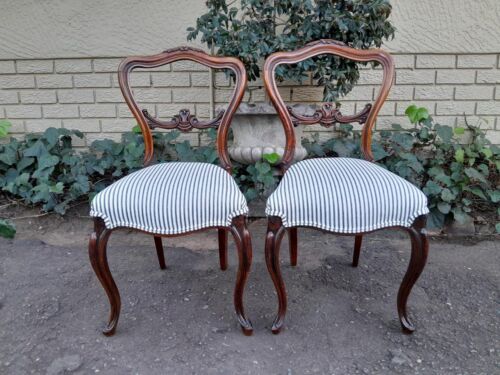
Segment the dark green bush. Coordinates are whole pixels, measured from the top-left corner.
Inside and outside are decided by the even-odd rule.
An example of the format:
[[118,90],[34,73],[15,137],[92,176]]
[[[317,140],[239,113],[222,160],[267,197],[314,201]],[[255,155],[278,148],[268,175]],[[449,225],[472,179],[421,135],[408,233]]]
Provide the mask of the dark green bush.
[[[268,1],[256,0],[243,0],[239,2],[220,0],[207,0],[206,4],[208,11],[197,19],[195,27],[188,28],[188,40],[195,40],[201,33],[201,41],[211,47],[216,47],[217,55],[238,57],[245,65],[249,80],[259,78],[262,61],[273,52],[294,50],[318,39],[333,39],[359,49],[365,49],[375,46],[380,47],[384,40],[393,37],[395,30],[389,20],[392,8],[388,0],[323,0],[319,1],[303,0],[299,1],[281,0]],[[309,59],[296,65],[278,67],[276,73],[279,79],[291,79],[300,82],[306,76],[305,72],[311,72],[318,85],[324,86],[324,101],[333,101],[340,95],[344,95],[350,91],[359,77],[358,66],[355,62],[331,56],[324,56],[319,58]]]

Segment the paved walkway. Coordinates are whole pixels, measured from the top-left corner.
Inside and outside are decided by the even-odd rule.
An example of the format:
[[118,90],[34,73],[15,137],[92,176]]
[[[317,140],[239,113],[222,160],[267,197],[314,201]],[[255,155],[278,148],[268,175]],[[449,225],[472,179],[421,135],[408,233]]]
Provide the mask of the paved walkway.
[[500,374],[499,272],[500,241],[484,241],[479,243],[432,241],[429,262],[409,301],[409,309],[417,327],[414,335],[401,334],[396,311],[396,293],[410,255],[408,238],[398,232],[366,236],[358,269],[349,266],[354,238],[333,236],[307,230],[299,231],[299,266],[293,270],[288,264],[286,240],[283,244],[282,267],[289,295],[289,310],[285,330],[278,336],[268,330],[277,306],[274,290],[266,270],[263,256],[264,220],[251,224],[254,243],[254,262],[246,293],[246,308],[256,330],[251,338],[240,333],[232,308],[232,290],[236,268],[236,256],[231,242],[229,270],[219,271],[216,232],[165,240],[168,270],[160,271],[151,237],[123,232],[112,236],[109,246],[109,261],[122,296],[122,312],[116,335],[108,339],[99,332],[108,314],[107,300],[90,267],[85,243],[91,228],[89,219],[71,217],[67,219],[50,216],[18,225],[22,229],[14,241],[0,240],[0,374],[91,374],[359,374]]

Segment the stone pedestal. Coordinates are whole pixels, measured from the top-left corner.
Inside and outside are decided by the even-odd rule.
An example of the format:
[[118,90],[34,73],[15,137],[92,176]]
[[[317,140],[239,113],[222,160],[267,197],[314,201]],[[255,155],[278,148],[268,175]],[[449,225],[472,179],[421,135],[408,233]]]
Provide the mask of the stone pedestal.
[[[233,118],[231,126],[234,138],[232,143],[229,147],[229,153],[232,158],[237,161],[244,164],[251,164],[262,160],[262,154],[276,153],[281,156],[283,155],[285,143],[285,135],[283,126],[276,111],[272,105],[265,103],[250,104],[246,103],[242,103]],[[300,161],[306,156],[307,152],[301,144],[302,136],[302,126],[295,127],[296,145],[294,156],[294,161]],[[293,107],[297,112],[311,115],[314,111],[314,106],[297,105]]]

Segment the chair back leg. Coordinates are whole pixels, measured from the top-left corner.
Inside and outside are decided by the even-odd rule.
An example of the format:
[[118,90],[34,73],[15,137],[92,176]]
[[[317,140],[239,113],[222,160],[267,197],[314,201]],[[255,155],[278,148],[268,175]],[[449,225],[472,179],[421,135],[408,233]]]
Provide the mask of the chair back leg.
[[226,229],[218,229],[218,237],[219,255],[220,269],[222,270],[226,270],[228,265],[227,255],[228,247],[228,233]]
[[298,228],[289,228],[288,230],[289,244],[290,262],[291,266],[295,267],[297,265],[298,257]]
[[362,242],[362,238],[364,237],[360,234],[355,236],[355,242],[353,256],[352,265],[353,267],[357,267],[359,262],[360,253]]
[[166,264],[164,255],[164,251],[162,243],[162,239],[161,236],[154,236],[154,239],[157,255],[160,267],[161,270],[166,269]]

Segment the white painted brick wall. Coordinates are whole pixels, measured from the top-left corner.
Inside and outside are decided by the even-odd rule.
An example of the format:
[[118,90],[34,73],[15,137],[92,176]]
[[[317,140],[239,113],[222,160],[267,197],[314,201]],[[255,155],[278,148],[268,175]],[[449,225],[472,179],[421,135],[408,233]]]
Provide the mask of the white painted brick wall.
[[[12,133],[39,132],[51,126],[82,130],[86,136],[84,141],[75,141],[76,146],[88,146],[93,140],[107,137],[118,140],[122,132],[130,130],[136,123],[123,99],[118,84],[116,71],[121,59],[117,58],[84,58],[78,59],[26,60],[0,60],[0,118],[8,118],[13,124]],[[467,55],[442,54],[394,55],[397,70],[395,84],[377,120],[377,129],[389,129],[392,123],[398,123],[407,128],[413,127],[404,115],[407,105],[414,104],[427,107],[436,120],[443,124],[458,126],[464,123],[463,113],[467,114],[467,122],[474,124],[482,120],[482,127],[488,130],[488,137],[495,143],[500,143],[500,63],[498,54]],[[177,62],[170,66],[165,66],[149,71],[139,70],[131,74],[131,84],[141,106],[154,116],[167,120],[181,109],[188,108],[200,118],[207,118],[210,113],[207,69],[198,64],[190,62]],[[351,114],[361,110],[367,102],[371,102],[378,91],[378,85],[382,79],[382,70],[362,67],[358,86],[341,101],[343,114]],[[285,101],[292,103],[320,103],[322,98],[322,87],[309,86],[310,78],[303,83],[284,82],[278,87]],[[215,72],[216,89],[215,98],[217,105],[225,102],[231,94],[232,90],[230,81],[223,72]],[[245,94],[244,100],[262,101],[266,100],[262,79],[249,83],[250,90]],[[332,130],[319,127],[306,128],[306,133],[321,131],[321,138],[326,139],[332,135]],[[197,144],[204,141],[198,131],[181,136]]]

